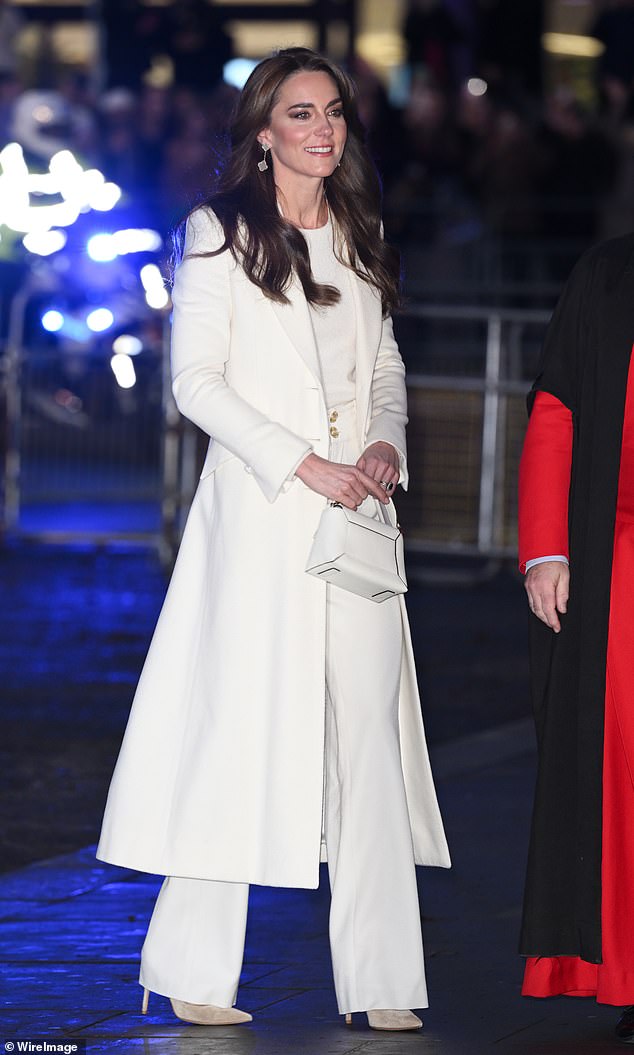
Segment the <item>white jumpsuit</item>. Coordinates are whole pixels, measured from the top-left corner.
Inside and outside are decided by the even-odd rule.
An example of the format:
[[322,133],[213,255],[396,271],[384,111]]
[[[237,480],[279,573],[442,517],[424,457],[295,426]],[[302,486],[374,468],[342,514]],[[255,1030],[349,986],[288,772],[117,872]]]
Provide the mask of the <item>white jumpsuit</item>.
[[[400,756],[398,710],[403,633],[399,603],[396,598],[377,604],[327,585],[326,726],[323,827],[332,896],[329,928],[335,987],[340,1013],[382,1008],[419,1008],[428,1006],[412,839]],[[228,1006],[235,1004],[242,964],[248,900],[248,884],[167,877],[162,885],[143,948],[140,983],[154,992],[195,1003]],[[349,272],[335,259],[331,222],[321,229],[303,232],[310,248],[312,272],[318,280],[337,286],[342,295],[338,305],[311,313],[330,412],[330,459],[354,465],[359,456],[354,401],[354,308],[349,286]],[[366,499],[362,512],[374,513],[374,499]]]

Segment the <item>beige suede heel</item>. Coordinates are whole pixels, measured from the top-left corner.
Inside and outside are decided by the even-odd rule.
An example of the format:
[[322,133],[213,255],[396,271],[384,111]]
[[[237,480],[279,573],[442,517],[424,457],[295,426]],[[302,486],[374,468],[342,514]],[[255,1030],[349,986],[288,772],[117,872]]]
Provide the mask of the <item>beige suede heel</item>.
[[[181,1020],[192,1024],[209,1025],[231,1025],[240,1024],[252,1021],[251,1015],[236,1008],[201,1004],[194,1004],[170,998],[170,1002],[175,1016]],[[142,1015],[147,1013],[149,998],[149,989],[144,989],[142,1005]]]
[[[370,1010],[366,1012],[369,1026],[373,1029],[387,1031],[398,1031],[417,1030],[422,1028],[423,1023],[411,1010],[389,1010]],[[347,1026],[352,1026],[352,1013],[347,1013],[344,1018]]]

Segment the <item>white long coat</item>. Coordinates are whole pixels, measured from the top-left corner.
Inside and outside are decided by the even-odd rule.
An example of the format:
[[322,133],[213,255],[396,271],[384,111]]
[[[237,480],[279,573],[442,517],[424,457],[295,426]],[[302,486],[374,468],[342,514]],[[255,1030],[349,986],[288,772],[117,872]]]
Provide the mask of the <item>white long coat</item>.
[[[308,552],[325,500],[292,476],[308,449],[328,457],[329,427],[309,309],[300,285],[292,286],[288,306],[270,301],[246,276],[227,251],[214,258],[186,255],[219,247],[223,236],[214,215],[200,209],[188,221],[185,257],[175,276],[172,346],[173,388],[179,409],[212,437],[168,592],[141,677],[109,794],[97,856],[115,864],[163,875],[299,887],[317,887],[320,856],[324,758],[326,584],[304,573]],[[388,321],[382,322],[380,299],[369,285],[353,276],[357,335],[356,396],[360,449],[380,438],[405,451],[406,400],[403,365]],[[449,866],[449,857],[429,766],[406,613],[402,603],[404,646],[399,714],[402,760],[417,863]]]

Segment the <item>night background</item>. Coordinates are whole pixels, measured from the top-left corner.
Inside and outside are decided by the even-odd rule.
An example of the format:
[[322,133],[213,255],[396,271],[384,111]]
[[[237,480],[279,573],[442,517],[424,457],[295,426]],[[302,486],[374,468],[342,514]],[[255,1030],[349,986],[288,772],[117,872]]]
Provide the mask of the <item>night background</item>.
[[[436,1052],[600,1053],[612,1050],[602,1008],[519,1000],[521,966],[516,945],[535,761],[527,675],[525,599],[515,560],[517,471],[526,419],[525,405],[546,325],[567,274],[588,245],[634,230],[634,0],[307,0],[295,3],[109,0],[56,4],[0,0],[0,509],[0,699],[0,935],[5,1037],[85,1041],[87,1052],[269,1053],[374,1051],[379,1055],[428,1046]],[[170,263],[173,231],[194,205],[211,192],[235,98],[254,64],[273,49],[294,44],[314,46],[345,66],[355,78],[370,148],[383,179],[385,235],[401,249],[405,297],[394,325],[408,371],[410,491],[397,499],[408,555],[410,613],[426,726],[455,864],[451,874],[429,869],[420,876],[431,999],[424,1036],[391,1039],[345,1034],[336,1022],[326,947],[327,879],[318,892],[256,890],[259,924],[249,925],[243,1005],[270,1009],[252,1033],[213,1033],[165,1023],[166,1011],[139,1019],[135,983],[138,954],[158,880],[96,863],[93,853],[112,769],[200,469],[206,439],[177,413],[169,386]]]

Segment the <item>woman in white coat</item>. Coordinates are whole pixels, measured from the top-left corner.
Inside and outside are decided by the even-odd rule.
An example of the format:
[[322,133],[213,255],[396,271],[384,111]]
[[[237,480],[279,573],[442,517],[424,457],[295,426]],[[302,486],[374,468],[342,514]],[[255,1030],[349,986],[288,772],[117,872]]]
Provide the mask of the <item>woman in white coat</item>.
[[165,875],[142,952],[140,982],[146,989],[170,997],[176,1016],[191,1022],[223,1024],[250,1020],[235,1004],[242,962],[249,884],[317,887],[319,862],[327,858],[332,892],[330,935],[335,985],[340,1013],[365,1011],[374,1028],[411,1029],[423,1024],[409,1009],[428,1006],[414,864],[450,865],[427,755],[406,613],[401,597],[376,604],[304,574],[311,541],[327,499],[375,514],[399,482],[406,487],[404,370],[388,316],[398,297],[398,257],[381,237],[380,184],[364,146],[351,81],[338,67],[307,49],[290,48],[260,62],[244,87],[233,124],[231,151],[213,200],[191,213],[173,291],[172,386],[179,409],[211,436],[209,449],[167,596],[141,678],[108,798],[98,856],[115,864]]

